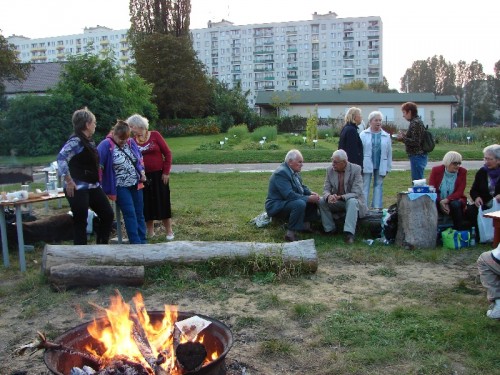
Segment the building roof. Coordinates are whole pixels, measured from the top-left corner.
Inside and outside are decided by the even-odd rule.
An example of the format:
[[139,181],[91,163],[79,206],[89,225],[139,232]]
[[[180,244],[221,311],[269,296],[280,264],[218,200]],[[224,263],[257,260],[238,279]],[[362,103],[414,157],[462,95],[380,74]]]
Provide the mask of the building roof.
[[450,104],[458,103],[457,97],[450,95],[436,95],[432,93],[378,93],[367,90],[300,90],[296,91],[258,91],[255,104],[259,106],[267,106],[277,99],[282,101],[286,101],[293,105],[306,104],[336,104],[349,105],[379,103],[399,103],[399,104],[410,101],[417,103]]
[[30,93],[37,94],[44,93],[49,89],[54,88],[59,81],[65,63],[55,62],[51,62],[47,63],[41,63],[31,64],[32,69],[25,81],[7,80],[4,81],[5,87],[5,95],[25,94]]

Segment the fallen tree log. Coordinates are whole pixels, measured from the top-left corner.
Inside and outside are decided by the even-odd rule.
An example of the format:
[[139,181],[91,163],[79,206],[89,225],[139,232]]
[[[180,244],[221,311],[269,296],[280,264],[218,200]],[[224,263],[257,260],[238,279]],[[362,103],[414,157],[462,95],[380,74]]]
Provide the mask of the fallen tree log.
[[83,286],[95,287],[101,285],[115,284],[133,286],[141,286],[144,282],[144,266],[98,266],[71,264],[62,264],[50,267],[48,277],[50,284],[55,288],[59,290],[65,290],[72,287]]
[[46,244],[43,252],[42,263],[42,270],[45,274],[49,274],[52,267],[68,263],[83,265],[116,265],[120,266],[129,265],[155,265],[167,263],[195,263],[217,258],[245,258],[255,255],[281,258],[285,264],[302,266],[305,271],[316,272],[318,265],[317,253],[313,239],[286,243],[272,243],[217,241],[175,241],[164,243],[137,245],[124,244],[118,245],[56,245]]

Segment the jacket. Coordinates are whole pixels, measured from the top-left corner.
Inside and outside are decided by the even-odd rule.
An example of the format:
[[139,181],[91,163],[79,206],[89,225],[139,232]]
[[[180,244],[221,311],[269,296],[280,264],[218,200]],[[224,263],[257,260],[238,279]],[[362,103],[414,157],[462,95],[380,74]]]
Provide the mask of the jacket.
[[[113,152],[116,146],[112,139],[112,135],[108,135],[97,147],[100,161],[99,170],[100,178],[103,190],[110,199],[114,201],[116,200],[116,177],[113,165]],[[137,160],[135,167],[139,183],[141,178],[140,172],[144,170],[143,158],[135,141],[131,138],[128,138],[127,143]],[[139,189],[143,188],[142,182],[137,185]]]
[[303,193],[301,193],[298,183],[294,177],[292,171],[286,162],[283,162],[273,173],[270,178],[267,197],[265,204],[265,209],[269,217],[277,215],[284,207],[287,202],[300,199],[306,202],[311,194],[311,190],[307,186],[303,184],[299,173],[297,174],[300,185],[303,189]]
[[360,138],[357,125],[353,123],[346,123],[342,129],[340,134],[339,143],[338,149],[344,150],[347,154],[349,162],[356,164],[362,167],[363,163],[363,145]]
[[[460,200],[464,209],[466,209],[467,199],[464,193],[466,185],[467,174],[467,170],[463,167],[459,167],[457,174],[457,178],[455,184],[454,191],[446,198],[451,201],[456,200]],[[429,185],[436,187],[437,198],[436,203],[439,203],[442,199],[440,196],[440,186],[442,182],[444,175],[446,166],[440,165],[432,168],[429,179]]]
[[[391,171],[392,167],[392,143],[391,139],[390,134],[383,130],[381,130],[381,149],[380,164],[378,169],[378,173],[380,176],[384,176]],[[363,173],[373,173],[374,168],[373,164],[372,151],[372,133],[369,128],[361,132],[360,136],[363,146]]]

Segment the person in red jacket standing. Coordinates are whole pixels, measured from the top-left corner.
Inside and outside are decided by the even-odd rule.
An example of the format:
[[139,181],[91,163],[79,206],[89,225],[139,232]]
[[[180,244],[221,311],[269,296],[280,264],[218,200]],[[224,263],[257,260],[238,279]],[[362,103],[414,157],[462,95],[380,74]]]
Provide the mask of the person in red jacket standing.
[[134,135],[134,139],[138,145],[143,157],[146,172],[147,182],[144,189],[144,214],[146,222],[147,232],[148,237],[154,236],[154,220],[161,220],[166,232],[166,240],[170,241],[174,239],[174,233],[172,227],[172,216],[169,185],[172,160],[172,154],[166,142],[162,136],[158,131],[150,131],[148,119],[138,114],[134,114],[126,120],[130,126]]
[[429,180],[429,185],[434,186],[436,190],[438,211],[441,214],[448,215],[452,218],[453,224],[453,228],[457,230],[466,230],[467,226],[464,220],[465,214],[465,210],[467,206],[467,199],[464,193],[466,185],[467,171],[465,168],[461,167],[462,157],[460,153],[453,151],[449,151],[443,158],[443,164],[432,168]]

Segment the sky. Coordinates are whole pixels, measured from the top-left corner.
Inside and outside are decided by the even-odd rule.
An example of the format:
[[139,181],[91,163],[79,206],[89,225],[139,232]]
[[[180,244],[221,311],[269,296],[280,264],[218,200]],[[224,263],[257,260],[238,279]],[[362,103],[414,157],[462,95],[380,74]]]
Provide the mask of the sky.
[[[477,0],[462,6],[463,1],[437,0],[421,0],[417,2],[402,2],[383,0],[365,0],[336,2],[324,0],[293,1],[289,0],[191,0],[191,28],[205,28],[208,21],[228,20],[237,25],[306,20],[312,19],[312,13],[325,14],[332,10],[339,18],[373,16],[380,16],[383,24],[383,74],[387,79],[391,88],[400,90],[400,79],[415,61],[441,55],[450,63],[456,63],[461,60],[470,63],[475,60],[482,64],[485,73],[493,74],[494,64],[500,60],[500,37],[498,16],[500,12],[500,0]],[[129,28],[129,0],[0,0],[0,29],[5,38],[14,34],[34,38],[50,37],[83,33],[83,28],[99,25],[115,29]]]

